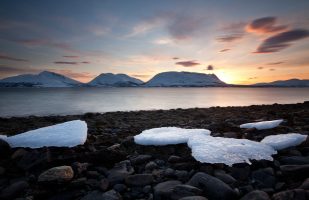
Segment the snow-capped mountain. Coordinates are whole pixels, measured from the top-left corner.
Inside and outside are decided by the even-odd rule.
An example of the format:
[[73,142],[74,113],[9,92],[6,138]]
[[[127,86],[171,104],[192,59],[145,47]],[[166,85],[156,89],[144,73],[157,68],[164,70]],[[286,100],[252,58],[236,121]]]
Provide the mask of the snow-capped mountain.
[[21,75],[5,78],[0,80],[0,87],[69,87],[80,86],[82,83],[62,75],[52,72],[46,71],[44,71],[38,74],[27,74]]
[[152,87],[194,87],[213,86],[223,86],[227,84],[222,81],[214,74],[195,73],[191,72],[164,72],[156,75],[150,80],[145,84],[145,86]]
[[309,80],[294,79],[290,79],[288,80],[281,80],[268,83],[259,83],[253,85],[255,86],[265,86],[282,87],[309,87]]
[[87,84],[87,85],[91,86],[102,87],[127,87],[138,86],[144,83],[140,80],[129,76],[125,74],[120,74],[106,73],[102,73]]

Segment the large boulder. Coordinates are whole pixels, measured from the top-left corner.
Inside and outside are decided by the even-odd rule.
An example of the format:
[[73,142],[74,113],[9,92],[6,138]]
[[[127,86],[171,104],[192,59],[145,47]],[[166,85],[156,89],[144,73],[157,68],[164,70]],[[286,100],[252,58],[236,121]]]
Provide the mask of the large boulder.
[[177,200],[184,197],[191,196],[201,195],[203,191],[198,188],[190,185],[178,185],[173,188],[173,191],[171,195],[171,199],[176,200]]
[[17,197],[26,190],[29,186],[29,184],[25,181],[19,181],[10,185],[4,189],[2,191],[0,194],[0,199],[6,200],[7,199],[13,199]]
[[181,184],[181,182],[179,181],[168,181],[157,184],[154,188],[154,199],[156,200],[160,200],[169,199],[173,191],[173,190],[176,186]]
[[219,179],[202,172],[198,172],[189,180],[187,184],[192,186],[197,187],[203,190],[203,192],[208,199],[212,200],[226,200],[235,199],[237,196],[236,192],[228,185]]
[[10,146],[5,140],[1,139],[0,140],[0,159],[6,158],[10,156],[11,152],[11,148]]
[[47,170],[41,174],[40,174],[38,178],[38,182],[45,183],[62,183],[66,182],[71,181],[74,176],[74,174],[73,169],[69,166],[60,166],[58,167],[54,167]]

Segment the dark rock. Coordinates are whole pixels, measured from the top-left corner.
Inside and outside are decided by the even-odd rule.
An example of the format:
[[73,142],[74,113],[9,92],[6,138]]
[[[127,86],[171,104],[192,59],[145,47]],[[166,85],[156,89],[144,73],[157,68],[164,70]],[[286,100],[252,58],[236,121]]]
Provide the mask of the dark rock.
[[132,164],[133,165],[137,165],[145,163],[151,160],[152,158],[152,156],[150,155],[139,155],[137,156],[136,156],[132,158],[130,158],[130,160]]
[[187,196],[189,197],[184,197],[178,200],[208,200],[208,199],[202,196]]
[[235,199],[237,196],[236,192],[228,185],[219,179],[202,172],[198,172],[191,178],[187,184],[202,189],[208,199]]
[[80,178],[79,178],[71,181],[69,186],[71,187],[69,188],[79,188],[84,187],[84,186],[86,183],[87,179],[84,177]]
[[230,167],[229,169],[231,173],[229,174],[237,180],[241,181],[245,181],[247,180],[249,176],[251,171],[250,172],[250,168],[249,166],[246,166],[242,167]]
[[47,152],[43,152],[35,150],[32,150],[32,151],[25,153],[17,162],[17,166],[26,171],[36,167],[39,166],[46,164],[50,161],[49,158],[50,156],[48,150]]
[[302,165],[309,164],[309,156],[292,156],[288,157],[283,157],[280,159],[280,163],[286,165]]
[[0,166],[0,176],[1,176],[5,173],[6,169],[5,168]]
[[189,185],[178,185],[173,188],[173,191],[171,195],[171,199],[175,199],[176,200],[183,197],[192,196],[200,195],[202,194],[202,190],[199,189],[193,186]]
[[96,171],[87,171],[86,176],[89,178],[98,178],[102,175]]
[[134,172],[134,170],[130,163],[130,161],[126,160],[121,162],[120,162],[116,164],[115,165],[112,169],[108,171],[108,177],[107,177],[111,185],[117,184],[118,183],[122,183],[127,176],[133,174]]
[[168,169],[165,169],[164,174],[166,177],[173,177],[175,172],[175,170],[170,168],[166,168]]
[[309,197],[308,191],[307,193],[306,190],[300,189],[295,189],[293,190],[288,190],[277,193],[272,196],[272,199],[275,200],[307,200]]
[[150,193],[152,188],[150,185],[146,185],[148,186],[143,187],[143,192],[146,194]]
[[240,135],[238,133],[234,132],[227,132],[223,133],[223,136],[226,138],[240,138]]
[[154,180],[152,175],[150,174],[133,174],[135,175],[130,175],[125,178],[126,185],[127,184],[131,186],[143,186],[147,185],[152,184]]
[[94,189],[99,189],[100,187],[100,181],[99,181],[96,179],[87,179],[86,181],[86,185],[91,188]]
[[104,193],[103,193],[99,191],[93,191],[88,194],[82,198],[80,199],[83,200],[122,200],[122,198],[120,194],[114,190],[109,190],[111,191],[108,191]]
[[188,177],[188,172],[184,170],[175,170],[174,176],[175,175],[176,176],[178,180],[183,181],[181,182],[187,181]]
[[159,167],[155,162],[152,161],[148,162],[145,166],[145,170],[150,171],[151,171],[158,168]]
[[173,155],[169,157],[168,160],[169,163],[177,163],[182,162],[185,160],[183,158],[178,156]]
[[74,174],[79,175],[86,171],[87,171],[88,167],[89,167],[89,163],[85,163],[75,162],[72,164],[72,168],[74,172]]
[[258,190],[254,190],[256,191],[253,191],[247,194],[243,197],[242,196],[241,200],[270,200],[270,199],[267,193],[263,191]]
[[123,184],[115,184],[113,187],[114,190],[120,193],[122,193],[126,191],[127,190],[127,186]]
[[263,168],[265,169],[260,169],[252,172],[252,179],[253,179],[255,183],[258,188],[273,188],[275,186],[276,182],[276,178],[274,176],[274,170],[271,168]]
[[281,165],[280,167],[281,172],[282,170],[283,175],[293,176],[293,178],[309,177],[309,164],[305,165]]
[[10,146],[5,140],[1,139],[0,140],[0,159],[8,158],[10,156],[11,152],[11,148]]
[[302,189],[309,190],[309,178],[307,178],[302,184],[299,188]]
[[61,166],[57,167],[51,168],[40,174],[38,178],[38,182],[48,182],[53,183],[51,182],[58,183],[67,182],[71,180],[74,176],[74,173],[71,167],[69,166]]
[[0,199],[6,200],[7,199],[13,199],[17,197],[25,191],[29,186],[29,184],[25,181],[19,181],[10,185],[4,189],[2,191],[0,194]]
[[154,196],[155,200],[160,200],[169,199],[173,191],[173,190],[176,186],[181,184],[181,182],[179,181],[168,181],[157,184],[154,188]]
[[100,188],[102,191],[106,191],[107,190],[109,186],[109,182],[108,179],[104,178],[100,180]]
[[236,178],[235,180],[231,175],[224,173],[216,171],[214,173],[215,177],[216,177],[227,184],[231,185],[235,183],[236,182]]

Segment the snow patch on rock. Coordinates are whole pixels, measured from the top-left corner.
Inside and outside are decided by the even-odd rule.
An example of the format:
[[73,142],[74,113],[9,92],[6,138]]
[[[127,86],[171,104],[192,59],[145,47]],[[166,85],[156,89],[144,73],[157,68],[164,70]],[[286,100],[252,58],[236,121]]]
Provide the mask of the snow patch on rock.
[[37,148],[54,146],[55,147],[71,147],[79,145],[84,144],[87,138],[87,126],[86,122],[79,120],[71,121],[42,128],[41,128],[16,135],[8,137],[4,136],[1,136],[1,139],[3,139],[9,143],[11,147],[22,147]]
[[260,142],[270,146],[277,150],[281,150],[287,148],[299,145],[307,139],[307,135],[302,135],[298,133],[287,133],[289,134],[285,134],[271,135],[266,137]]
[[259,130],[270,129],[274,128],[278,126],[279,126],[279,124],[283,122],[283,119],[278,119],[280,120],[265,121],[250,123],[248,123],[240,125],[240,128],[255,128]]

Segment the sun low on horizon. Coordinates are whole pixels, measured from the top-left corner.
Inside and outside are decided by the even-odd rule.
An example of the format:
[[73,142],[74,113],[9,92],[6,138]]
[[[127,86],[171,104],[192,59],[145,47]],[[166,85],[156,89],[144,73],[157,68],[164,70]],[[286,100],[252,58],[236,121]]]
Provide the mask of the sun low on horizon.
[[309,0],[303,0],[270,0],[252,1],[240,0],[230,1],[226,0],[218,1],[203,0],[187,1],[183,0],[151,1],[90,0],[86,2],[81,0],[56,1],[38,1],[2,0],[0,10],[0,79],[21,74],[36,74],[42,71],[50,71],[64,75],[82,82],[88,82],[102,73],[123,73],[146,82],[158,73],[170,71],[184,71],[211,74],[215,74],[223,81],[230,84],[250,84],[297,78],[302,79],[309,79]]

